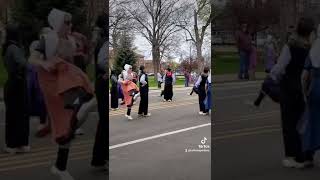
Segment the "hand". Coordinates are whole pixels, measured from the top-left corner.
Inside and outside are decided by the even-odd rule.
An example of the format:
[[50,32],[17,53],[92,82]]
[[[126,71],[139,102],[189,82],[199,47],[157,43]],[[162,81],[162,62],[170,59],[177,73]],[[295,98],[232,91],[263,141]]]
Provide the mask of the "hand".
[[54,68],[53,64],[52,64],[48,62],[44,62],[41,64],[42,68],[43,68],[47,71],[49,72],[53,70]]

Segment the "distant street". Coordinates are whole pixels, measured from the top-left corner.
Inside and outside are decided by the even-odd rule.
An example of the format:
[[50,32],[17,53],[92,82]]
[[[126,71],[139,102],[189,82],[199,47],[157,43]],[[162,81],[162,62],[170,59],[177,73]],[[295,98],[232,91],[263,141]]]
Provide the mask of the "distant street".
[[198,114],[199,108],[197,95],[189,96],[191,88],[177,88],[174,92],[174,98],[173,102],[161,102],[161,98],[159,97],[160,91],[156,90],[150,91],[150,106],[151,117],[145,118],[137,118],[137,113],[138,103],[134,106],[132,115],[134,119],[130,122],[124,117],[125,111],[124,107],[118,111],[113,111],[109,113],[110,121],[110,179],[115,180],[211,180],[211,147],[208,152],[185,152],[191,150],[200,150],[199,145],[204,145],[202,150],[211,145],[211,120],[210,116],[201,116]]
[[[318,161],[315,168],[307,170],[286,169],[282,167],[281,161],[283,157],[283,151],[280,118],[280,110],[279,106],[268,99],[262,102],[262,106],[258,109],[252,105],[253,101],[256,97],[261,84],[261,82],[240,82],[238,83],[215,84],[214,89],[214,97],[216,108],[213,117],[214,122],[213,143],[213,163],[212,161],[213,172],[212,176],[214,180],[269,180],[274,179],[307,180],[317,180],[320,176],[320,170]],[[319,161],[319,156],[316,160]]]
[[[21,180],[25,179],[36,180],[58,180],[58,178],[51,174],[49,169],[55,162],[57,146],[52,141],[50,135],[46,138],[39,139],[34,137],[38,123],[38,119],[32,119],[31,123],[31,132],[30,136],[31,148],[31,153],[25,154],[13,155],[3,154],[2,150],[4,143],[4,109],[3,101],[0,104],[0,149],[1,147],[0,156],[0,180]],[[107,173],[103,172],[97,171],[90,166],[94,137],[96,130],[98,116],[97,113],[92,113],[83,128],[86,133],[82,136],[78,136],[71,147],[71,151],[70,160],[68,164],[68,169],[71,175],[73,175],[76,180],[86,180],[90,179],[99,180],[107,180]]]

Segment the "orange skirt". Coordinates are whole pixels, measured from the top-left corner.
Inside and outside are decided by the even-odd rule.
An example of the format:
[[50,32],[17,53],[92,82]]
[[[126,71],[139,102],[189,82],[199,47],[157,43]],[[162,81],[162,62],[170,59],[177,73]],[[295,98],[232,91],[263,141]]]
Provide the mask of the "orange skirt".
[[123,92],[125,104],[128,106],[132,104],[132,95],[131,97],[129,92],[132,90],[140,91],[139,90],[139,89],[137,85],[131,81],[123,81],[121,84]]
[[85,74],[77,67],[65,61],[61,61],[55,65],[55,70],[49,72],[41,68],[37,68],[39,84],[44,96],[44,100],[47,108],[48,114],[50,118],[52,130],[52,135],[55,141],[58,138],[68,137],[70,133],[72,117],[74,112],[73,110],[67,109],[64,108],[64,101],[62,93],[72,88],[77,87],[81,87],[89,93],[93,94],[94,90],[86,74]]

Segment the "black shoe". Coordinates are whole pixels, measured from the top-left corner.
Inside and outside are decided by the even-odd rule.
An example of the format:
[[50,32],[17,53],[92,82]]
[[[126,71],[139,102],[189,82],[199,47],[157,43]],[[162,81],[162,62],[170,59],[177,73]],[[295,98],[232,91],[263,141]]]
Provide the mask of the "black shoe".
[[265,94],[261,91],[259,95],[256,100],[255,99],[254,105],[258,107],[258,105],[259,107],[261,103],[265,96]]

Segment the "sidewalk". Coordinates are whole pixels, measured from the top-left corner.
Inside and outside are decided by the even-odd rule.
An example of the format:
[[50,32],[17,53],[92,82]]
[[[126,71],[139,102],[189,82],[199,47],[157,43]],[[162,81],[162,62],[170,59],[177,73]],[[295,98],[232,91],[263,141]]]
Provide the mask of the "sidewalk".
[[[213,81],[214,85],[216,83],[222,83],[235,82],[239,82],[244,80],[238,80],[238,75],[236,74],[226,74],[222,75],[213,75]],[[263,80],[265,78],[266,74],[267,73],[261,72],[257,72],[256,75],[256,79],[254,80]]]

